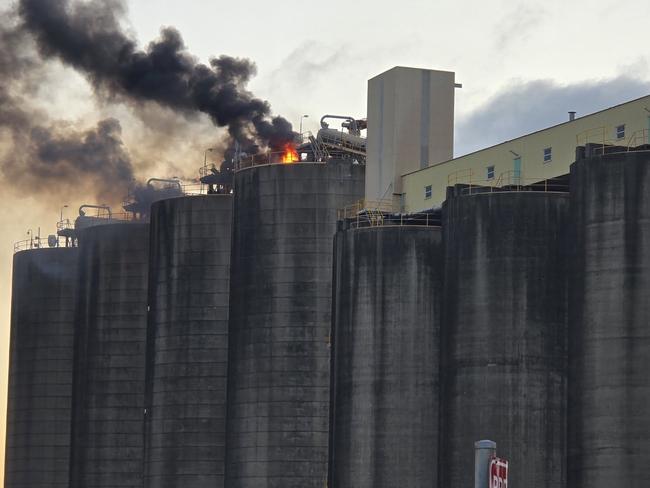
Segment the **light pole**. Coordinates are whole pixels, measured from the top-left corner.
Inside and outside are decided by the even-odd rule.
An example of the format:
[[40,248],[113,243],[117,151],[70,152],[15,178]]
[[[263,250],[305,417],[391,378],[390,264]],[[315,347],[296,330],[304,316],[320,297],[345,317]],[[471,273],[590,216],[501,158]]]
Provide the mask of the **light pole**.
[[301,116],[299,125],[300,127],[300,134],[302,137],[303,119],[310,117],[306,114]]
[[211,152],[215,149],[213,148],[207,148],[204,152],[204,174],[203,176],[207,175],[207,152]]

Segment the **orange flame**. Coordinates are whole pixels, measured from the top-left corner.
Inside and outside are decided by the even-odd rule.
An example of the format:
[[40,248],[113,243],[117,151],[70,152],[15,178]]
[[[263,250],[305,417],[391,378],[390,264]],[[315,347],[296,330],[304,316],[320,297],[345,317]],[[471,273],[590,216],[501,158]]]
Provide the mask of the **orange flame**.
[[292,144],[288,143],[284,147],[284,151],[281,157],[282,163],[291,163],[300,161],[300,157],[295,147]]

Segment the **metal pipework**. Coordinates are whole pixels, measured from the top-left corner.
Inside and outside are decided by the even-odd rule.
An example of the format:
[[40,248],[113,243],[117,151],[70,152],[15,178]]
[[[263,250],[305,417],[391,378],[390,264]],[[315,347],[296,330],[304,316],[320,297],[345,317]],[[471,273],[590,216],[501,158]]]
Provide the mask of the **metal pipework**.
[[154,189],[153,185],[151,183],[153,182],[168,183],[168,184],[177,186],[180,192],[182,192],[182,187],[179,180],[175,179],[173,179],[151,178],[147,180],[147,186],[153,189]]
[[487,488],[489,485],[489,467],[491,459],[496,456],[496,450],[497,446],[496,442],[489,440],[481,440],[474,443],[475,451],[475,465],[474,488]]
[[320,120],[321,128],[325,129],[329,128],[329,124],[325,123],[325,119],[329,118],[334,119],[338,119],[345,120],[349,122],[349,124],[343,126],[349,130],[350,134],[355,135],[360,135],[360,131],[358,127],[357,120],[350,116],[331,115],[329,114],[323,116]]
[[98,205],[84,204],[79,207],[79,216],[85,216],[85,213],[83,209],[88,208],[103,209],[107,211],[109,219],[112,218],[112,213],[110,207],[106,205]]

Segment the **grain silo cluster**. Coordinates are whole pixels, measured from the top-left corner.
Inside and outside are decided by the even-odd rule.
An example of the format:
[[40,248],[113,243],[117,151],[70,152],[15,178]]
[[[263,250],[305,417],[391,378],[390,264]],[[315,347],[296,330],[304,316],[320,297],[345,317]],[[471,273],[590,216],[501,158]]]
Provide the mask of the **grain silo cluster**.
[[102,208],[82,210],[75,229],[65,229],[66,242],[51,240],[52,249],[33,242],[15,254],[5,487],[137,488],[391,488],[472,487],[474,480],[474,441],[495,440],[499,455],[509,460],[511,486],[537,488],[646,487],[650,481],[650,331],[650,306],[646,295],[650,284],[650,146],[584,144],[567,173],[529,183],[520,175],[490,183],[448,181],[443,204],[408,212],[398,191],[376,203],[364,199],[372,188],[395,184],[394,171],[379,173],[364,156],[365,142],[351,131],[343,137],[312,138],[310,151],[300,145],[295,155],[254,157],[236,164],[233,187],[211,187],[201,194],[164,193],[123,217]]

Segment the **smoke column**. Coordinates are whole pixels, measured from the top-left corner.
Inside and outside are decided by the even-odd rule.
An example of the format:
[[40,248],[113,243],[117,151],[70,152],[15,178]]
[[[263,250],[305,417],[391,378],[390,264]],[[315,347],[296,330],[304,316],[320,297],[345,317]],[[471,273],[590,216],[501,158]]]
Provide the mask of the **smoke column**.
[[119,98],[135,103],[154,102],[178,112],[201,112],[207,114],[216,126],[226,127],[231,137],[250,152],[257,146],[278,149],[293,138],[291,124],[283,117],[272,117],[269,103],[253,96],[246,88],[246,84],[255,73],[255,65],[249,60],[223,56],[211,59],[209,65],[200,63],[187,51],[180,33],[174,28],[162,28],[160,38],[149,43],[145,50],[138,49],[135,41],[120,27],[120,20],[126,10],[121,0],[92,0],[84,3],[66,0],[20,0],[18,9],[24,28],[36,38],[41,55],[47,58],[56,58],[85,74],[98,95]]
[[99,121],[94,127],[81,130],[70,127],[70,123],[50,121],[48,116],[31,108],[29,101],[45,78],[44,69],[25,33],[11,25],[11,15],[3,12],[0,28],[0,70],[2,77],[0,88],[0,150],[0,173],[9,184],[23,191],[42,195],[44,199],[56,198],[74,191],[86,191],[105,202],[110,202],[116,198],[116,192],[126,192],[134,177],[133,165],[121,138],[121,127],[118,120],[111,118]]

